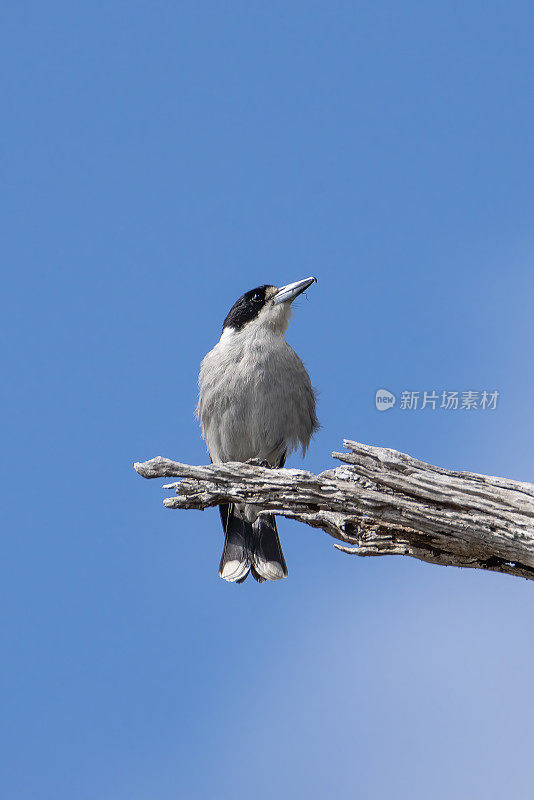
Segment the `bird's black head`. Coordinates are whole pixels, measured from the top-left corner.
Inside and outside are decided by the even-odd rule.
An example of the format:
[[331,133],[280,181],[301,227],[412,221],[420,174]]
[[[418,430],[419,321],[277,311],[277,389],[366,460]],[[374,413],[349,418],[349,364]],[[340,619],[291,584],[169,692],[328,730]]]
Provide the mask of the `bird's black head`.
[[233,305],[225,319],[223,325],[223,331],[227,328],[231,328],[237,331],[241,330],[249,322],[256,318],[266,303],[277,291],[276,287],[268,285],[262,285],[243,294]]
[[286,331],[291,313],[291,305],[294,299],[307,289],[317,278],[311,277],[287,285],[280,288],[270,285],[262,285],[245,293],[234,303],[223,324],[223,332],[240,331],[249,323],[253,322],[261,315],[259,325],[283,335]]

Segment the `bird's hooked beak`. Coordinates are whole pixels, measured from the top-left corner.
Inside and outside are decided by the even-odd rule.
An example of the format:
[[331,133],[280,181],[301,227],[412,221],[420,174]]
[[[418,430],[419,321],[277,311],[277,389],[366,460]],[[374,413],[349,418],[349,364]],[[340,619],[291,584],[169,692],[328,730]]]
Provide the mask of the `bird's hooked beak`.
[[289,284],[279,289],[279,291],[273,296],[273,303],[277,304],[286,302],[290,303],[299,295],[307,289],[313,282],[318,282],[314,276]]

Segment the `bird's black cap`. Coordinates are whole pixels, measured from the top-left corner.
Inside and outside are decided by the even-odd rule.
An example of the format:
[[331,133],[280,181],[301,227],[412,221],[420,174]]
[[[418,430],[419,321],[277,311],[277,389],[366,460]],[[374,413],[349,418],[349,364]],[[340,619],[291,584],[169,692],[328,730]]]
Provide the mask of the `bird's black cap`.
[[225,319],[223,325],[223,330],[227,328],[232,328],[238,331],[242,329],[245,325],[256,317],[264,306],[267,299],[272,296],[274,287],[267,285],[262,285],[243,294],[233,305]]

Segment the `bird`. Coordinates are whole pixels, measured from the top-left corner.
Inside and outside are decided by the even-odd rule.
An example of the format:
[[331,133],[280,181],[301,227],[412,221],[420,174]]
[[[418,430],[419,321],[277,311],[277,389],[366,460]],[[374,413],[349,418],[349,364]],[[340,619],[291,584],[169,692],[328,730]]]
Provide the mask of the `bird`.
[[[212,464],[253,461],[274,468],[283,468],[288,455],[300,446],[304,457],[312,436],[319,427],[316,411],[316,391],[300,358],[287,342],[285,336],[292,312],[292,302],[317,280],[314,276],[281,287],[265,284],[246,292],[233,304],[224,321],[220,339],[201,361],[197,413]],[[219,506],[225,540],[219,567],[219,576],[229,582],[243,583],[250,573],[259,583],[281,579],[288,575],[274,515],[259,512],[257,505],[226,503]]]

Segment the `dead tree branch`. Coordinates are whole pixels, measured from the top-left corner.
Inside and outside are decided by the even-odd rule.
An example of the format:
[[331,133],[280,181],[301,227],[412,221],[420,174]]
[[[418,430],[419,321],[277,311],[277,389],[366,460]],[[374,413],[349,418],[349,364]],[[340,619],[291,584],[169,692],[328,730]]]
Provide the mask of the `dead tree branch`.
[[319,474],[295,469],[271,469],[249,463],[231,463],[203,466],[190,466],[159,457],[133,466],[145,478],[179,477],[183,480],[163,486],[175,490],[177,496],[164,500],[165,507],[175,509],[200,509],[228,502],[255,504],[263,510],[300,521],[323,530],[343,543],[335,546],[344,552],[362,556],[407,555],[435,564],[487,569],[534,580],[534,485],[475,473],[452,471],[430,465],[394,450],[365,445],[345,439],[346,453],[332,453],[344,464]]

